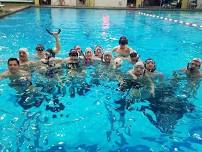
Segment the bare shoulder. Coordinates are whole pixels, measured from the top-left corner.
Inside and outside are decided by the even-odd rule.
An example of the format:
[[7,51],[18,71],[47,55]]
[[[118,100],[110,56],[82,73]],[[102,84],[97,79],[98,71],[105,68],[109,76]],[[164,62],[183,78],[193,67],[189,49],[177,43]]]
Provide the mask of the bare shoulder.
[[9,75],[9,71],[6,71],[0,74],[0,79],[3,79],[9,77],[10,73]]
[[119,46],[117,46],[113,48],[112,51],[112,52],[116,52],[119,48]]

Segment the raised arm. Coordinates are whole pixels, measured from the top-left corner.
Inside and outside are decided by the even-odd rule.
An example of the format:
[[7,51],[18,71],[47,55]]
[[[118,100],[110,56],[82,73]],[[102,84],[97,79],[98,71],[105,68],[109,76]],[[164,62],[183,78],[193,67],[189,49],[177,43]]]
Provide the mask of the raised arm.
[[52,35],[53,33],[53,37],[54,37],[56,42],[55,43],[55,48],[53,49],[54,53],[58,53],[59,52],[61,48],[59,39],[58,34],[58,32],[53,32]]

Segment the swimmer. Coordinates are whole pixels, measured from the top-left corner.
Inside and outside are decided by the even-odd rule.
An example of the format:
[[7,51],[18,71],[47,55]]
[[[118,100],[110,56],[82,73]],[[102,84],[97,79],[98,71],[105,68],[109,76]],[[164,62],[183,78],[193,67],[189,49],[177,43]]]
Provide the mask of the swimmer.
[[30,74],[25,71],[20,70],[20,63],[18,59],[16,58],[9,58],[7,63],[8,67],[8,70],[4,72],[1,74],[0,75],[0,79],[8,78],[12,81],[18,79],[22,77],[26,77]]
[[94,62],[94,55],[91,48],[86,48],[85,55],[84,54],[85,61],[85,65],[92,65]]
[[80,46],[79,45],[75,45],[77,46],[74,46],[74,48],[77,52],[79,55],[80,57],[82,54],[82,50]]
[[131,52],[129,58],[128,59],[130,63],[135,64],[139,61],[140,61],[140,57],[138,53],[136,51],[132,51],[134,52]]
[[163,79],[164,75],[161,73],[157,71],[156,70],[156,64],[154,60],[150,58],[149,58],[145,61],[144,66],[145,64],[145,73],[150,77],[156,79],[154,78],[158,78]]
[[28,57],[29,53],[28,55],[28,49],[26,48],[20,48],[19,51],[19,60],[20,64],[24,64],[24,63],[28,62]]
[[116,46],[113,50],[112,52],[114,52],[118,53],[118,56],[121,57],[125,58],[129,57],[129,56],[132,51],[132,49],[127,46],[128,42],[128,40],[125,36],[121,36],[123,37],[120,37],[119,42],[119,46]]
[[[38,44],[36,47],[36,51],[37,51],[36,57],[39,59],[41,59],[45,58],[45,51],[46,53],[44,46],[42,44]],[[60,45],[58,34],[58,32],[53,32],[52,34],[55,39],[56,43],[55,42],[55,47],[56,48],[52,49],[55,54],[57,54],[60,50],[61,46]]]
[[187,74],[185,75],[189,78],[201,78],[202,76],[202,72],[200,70],[201,64],[202,62],[200,58],[193,58],[187,65],[187,67],[177,71],[173,71],[175,72],[173,74],[175,78],[176,76],[177,78],[178,74],[182,73]]
[[103,55],[103,60],[102,60],[105,65],[112,65],[113,63],[112,56],[111,52],[105,52]]
[[96,58],[101,59],[102,60],[104,52],[103,54],[103,50],[101,46],[96,46],[94,51],[95,57]]
[[72,49],[69,51],[69,57],[63,61],[67,64],[66,65],[67,69],[72,70],[78,70],[78,68],[81,68],[79,57],[79,53],[76,51],[78,50]]
[[145,70],[144,63],[142,62],[137,62],[132,70],[128,71],[129,76],[129,80],[132,80],[130,81],[121,80],[120,85],[120,90],[126,90],[123,88],[128,86],[128,85],[132,88],[126,88],[131,90],[130,91],[129,95],[132,97],[140,97],[142,98],[146,96],[141,95],[143,91],[146,92],[146,91],[150,94],[146,94],[152,97],[154,96],[154,85],[150,78],[145,75]]

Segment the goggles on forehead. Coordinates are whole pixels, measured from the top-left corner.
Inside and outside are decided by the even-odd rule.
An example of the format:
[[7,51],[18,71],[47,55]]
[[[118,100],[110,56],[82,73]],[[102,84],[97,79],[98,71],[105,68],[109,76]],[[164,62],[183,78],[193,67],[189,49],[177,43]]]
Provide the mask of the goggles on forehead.
[[148,64],[150,63],[155,64],[153,60],[146,60],[145,63]]

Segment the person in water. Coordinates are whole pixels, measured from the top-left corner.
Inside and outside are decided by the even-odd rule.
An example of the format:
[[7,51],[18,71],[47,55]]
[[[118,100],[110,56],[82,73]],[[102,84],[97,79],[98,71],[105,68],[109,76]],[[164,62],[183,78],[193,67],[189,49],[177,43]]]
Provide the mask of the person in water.
[[[145,70],[144,63],[142,62],[138,62],[134,65],[133,69],[128,71],[128,77],[127,75],[126,79],[122,79],[120,83],[120,89],[121,91],[125,91],[125,90],[129,89],[130,93],[129,94],[133,99],[133,97],[138,98],[142,98],[153,97],[154,95],[154,85],[151,79],[145,74]],[[142,94],[144,93],[148,93],[146,95]]]
[[35,64],[35,62],[29,61],[29,57],[28,59],[29,55],[28,50],[27,48],[20,48],[19,51],[19,57],[20,69],[22,70],[31,72],[32,71]]
[[18,59],[16,58],[9,58],[7,63],[8,67],[8,70],[1,74],[0,75],[0,80],[3,79],[8,78],[10,79],[10,83],[9,86],[17,90],[17,102],[21,105],[23,109],[28,109],[34,106],[40,106],[40,105],[42,102],[42,100],[37,100],[34,98],[38,95],[32,85],[31,78],[28,72],[21,70],[20,69],[20,63]]
[[7,62],[8,68],[9,69],[1,74],[0,75],[0,79],[9,78],[11,81],[16,80],[22,77],[27,76],[30,74],[25,71],[20,70],[20,63],[18,59],[16,58],[9,58]]
[[132,51],[134,52],[131,52],[128,59],[130,63],[134,65],[135,64],[139,61],[140,61],[140,57],[138,53],[136,51]]
[[147,59],[146,59],[144,63],[145,67],[145,73],[150,77],[153,79],[154,79],[158,78],[162,80],[164,76],[163,74],[157,71],[156,70],[156,64],[154,60],[150,58],[149,58]]
[[[196,97],[198,90],[200,86],[200,79],[202,76],[202,72],[200,71],[201,63],[201,59],[199,58],[193,58],[187,65],[187,67],[173,72],[173,76],[172,83],[175,88],[178,88],[178,92],[181,90],[181,92],[180,93],[187,97],[187,98],[191,97],[190,98]],[[180,89],[181,87],[182,89]]]
[[80,46],[81,45],[75,45],[74,48],[77,52],[80,57],[82,54],[82,50]]
[[177,74],[183,73],[186,74],[187,77],[190,78],[201,78],[202,76],[202,72],[200,70],[201,64],[202,62],[200,58],[193,58],[187,65],[187,67],[177,71],[174,71],[174,77],[175,75],[177,78]]
[[85,55],[84,54],[84,59],[85,65],[92,65],[94,62],[94,55],[91,48],[86,48]]
[[[42,44],[38,44],[36,47],[36,51],[37,51],[36,57],[39,59],[41,59],[45,58],[45,51],[46,53],[44,46]],[[57,54],[60,50],[61,46],[60,45],[59,37],[58,36],[58,32],[53,32],[52,34],[55,39],[56,43],[55,42],[55,47],[56,48],[52,49],[55,54]]]
[[125,36],[121,36],[123,37],[120,37],[119,41],[119,45],[114,48],[112,52],[116,52],[118,55],[118,57],[125,58],[129,57],[129,56],[132,51],[132,49],[127,46],[128,44],[128,40]]
[[104,56],[103,50],[101,46],[96,46],[94,50],[95,58],[102,60],[103,58],[103,54]]

